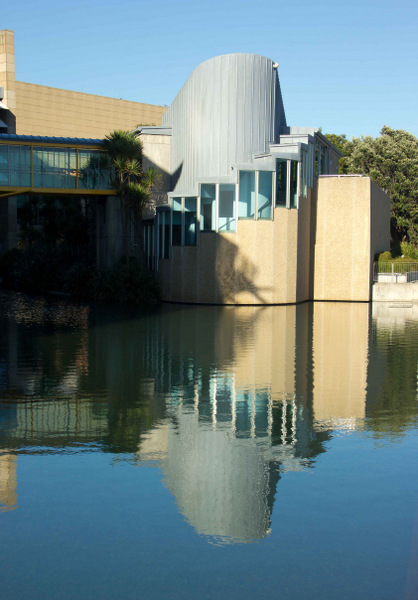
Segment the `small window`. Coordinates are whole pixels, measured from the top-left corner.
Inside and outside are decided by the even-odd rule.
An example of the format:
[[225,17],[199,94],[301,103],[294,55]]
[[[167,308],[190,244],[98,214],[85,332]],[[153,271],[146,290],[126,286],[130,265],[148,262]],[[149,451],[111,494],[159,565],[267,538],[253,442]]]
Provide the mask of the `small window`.
[[283,159],[277,159],[276,164],[276,206],[286,206],[287,186],[287,160]]
[[231,231],[235,231],[236,227],[235,220],[235,184],[219,184],[219,205],[218,228],[219,232]]
[[290,197],[289,208],[298,208],[298,161],[290,160]]
[[272,188],[273,172],[261,171],[259,172],[258,193],[258,219],[272,219]]
[[200,230],[205,232],[210,231],[215,231],[216,227],[216,184],[201,184],[201,197],[200,220]]
[[255,171],[239,171],[239,196],[238,219],[254,219],[255,213]]

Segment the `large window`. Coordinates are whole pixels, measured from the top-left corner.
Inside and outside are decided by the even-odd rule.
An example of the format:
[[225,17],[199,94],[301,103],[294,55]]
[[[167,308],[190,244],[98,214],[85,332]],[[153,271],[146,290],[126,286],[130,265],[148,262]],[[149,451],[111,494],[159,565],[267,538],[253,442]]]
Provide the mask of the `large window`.
[[258,219],[272,219],[272,189],[273,173],[266,171],[259,171],[258,188]]
[[218,228],[218,232],[235,231],[236,227],[235,206],[235,184],[219,184],[219,205]]
[[276,206],[286,206],[287,192],[287,160],[283,159],[277,159],[276,164]]
[[238,219],[254,219],[255,211],[255,171],[240,171],[239,176],[239,196]]
[[196,239],[197,217],[197,197],[192,197],[190,198],[185,198],[184,208],[185,226],[185,234],[184,241],[185,245],[196,245]]
[[200,229],[202,232],[215,231],[216,227],[216,184],[202,184],[201,186]]

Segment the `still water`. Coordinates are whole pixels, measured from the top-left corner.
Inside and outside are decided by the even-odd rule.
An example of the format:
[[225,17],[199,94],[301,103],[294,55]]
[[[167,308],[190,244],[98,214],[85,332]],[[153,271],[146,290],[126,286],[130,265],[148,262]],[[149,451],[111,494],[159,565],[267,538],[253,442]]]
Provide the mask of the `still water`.
[[417,403],[418,305],[399,307],[341,303],[319,303],[267,308],[166,306],[147,313],[0,292],[0,597],[8,600],[83,599],[312,599],[416,600],[418,596],[418,416]]

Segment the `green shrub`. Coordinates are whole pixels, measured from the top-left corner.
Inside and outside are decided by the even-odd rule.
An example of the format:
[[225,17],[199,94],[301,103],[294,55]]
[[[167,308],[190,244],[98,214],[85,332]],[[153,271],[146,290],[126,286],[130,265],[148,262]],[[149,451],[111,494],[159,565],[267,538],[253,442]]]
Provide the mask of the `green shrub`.
[[392,261],[393,259],[392,255],[390,251],[386,251],[378,255],[378,260],[379,262],[383,262]]

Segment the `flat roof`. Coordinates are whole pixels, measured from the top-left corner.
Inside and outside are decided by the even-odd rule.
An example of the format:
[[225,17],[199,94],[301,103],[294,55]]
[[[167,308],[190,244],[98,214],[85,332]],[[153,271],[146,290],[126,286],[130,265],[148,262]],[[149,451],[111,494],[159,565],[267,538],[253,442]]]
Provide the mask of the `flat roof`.
[[66,137],[57,137],[30,135],[8,134],[0,134],[0,141],[21,142],[38,142],[52,144],[57,143],[55,144],[86,145],[102,145],[104,140],[100,139],[76,138]]

